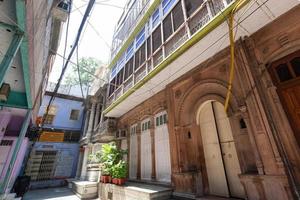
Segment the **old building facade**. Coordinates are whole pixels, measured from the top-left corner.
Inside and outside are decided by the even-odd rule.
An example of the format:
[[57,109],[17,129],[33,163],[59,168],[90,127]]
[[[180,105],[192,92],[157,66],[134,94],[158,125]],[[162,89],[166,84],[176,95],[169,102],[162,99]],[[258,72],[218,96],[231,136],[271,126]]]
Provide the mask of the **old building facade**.
[[27,131],[36,120],[39,109],[46,87],[47,80],[53,64],[60,39],[61,27],[68,17],[71,1],[50,0],[46,1],[22,0],[14,1],[1,1],[0,4],[0,105],[0,150],[1,154],[0,159],[0,199],[5,199],[7,194],[10,193],[15,181],[21,170],[22,165],[26,150],[29,145]]
[[[252,1],[247,2],[242,9],[238,11],[235,46],[235,69],[228,111],[224,109],[229,83],[231,57],[227,23],[214,24],[216,17],[211,21],[204,21],[204,8],[211,9],[212,14],[221,9],[221,16],[228,19],[227,10],[240,1],[209,1],[208,5],[200,1],[197,5],[191,1],[166,1],[149,3],[160,11],[158,15],[154,7],[149,18],[137,17],[136,26],[128,31],[128,41],[116,45],[116,51],[112,53],[110,88],[107,100],[108,106],[104,112],[106,116],[117,118],[117,130],[125,130],[127,136],[123,140],[127,145],[129,152],[129,180],[137,180],[154,183],[162,183],[172,186],[174,196],[192,197],[211,195],[252,199],[299,199],[299,186],[300,182],[299,171],[299,108],[300,90],[299,73],[300,65],[299,26],[295,19],[299,19],[300,7],[296,1],[289,1],[284,5],[275,5],[270,2],[253,7]],[[161,21],[161,33],[157,33],[156,24],[156,14]],[[115,38],[118,38],[123,27],[127,25],[125,17],[123,26],[119,24]],[[133,43],[135,53],[131,54],[130,42]],[[181,28],[187,32],[187,36],[181,35]],[[147,30],[142,40],[143,30],[143,24]],[[167,30],[167,26],[173,26],[172,30]],[[184,19],[180,19],[180,9]],[[163,55],[158,60],[161,50]],[[199,26],[193,26],[197,21]],[[246,17],[242,13],[249,13]],[[179,20],[183,20],[182,27]],[[211,28],[211,32],[204,32]],[[135,35],[135,40],[130,34]],[[122,52],[125,56],[124,63]],[[148,23],[142,23],[149,19]]]

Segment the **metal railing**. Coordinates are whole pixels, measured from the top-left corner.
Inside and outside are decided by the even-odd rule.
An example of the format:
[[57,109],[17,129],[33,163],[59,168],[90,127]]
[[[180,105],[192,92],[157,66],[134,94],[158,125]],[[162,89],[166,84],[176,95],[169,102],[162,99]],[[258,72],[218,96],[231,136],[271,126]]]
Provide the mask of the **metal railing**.
[[178,30],[173,33],[153,54],[147,61],[145,65],[137,70],[134,74],[134,83],[131,81],[129,85],[127,81],[123,83],[123,89],[118,88],[107,100],[107,106],[111,105],[114,101],[136,84],[140,81],[157,66],[165,59],[169,56],[184,44],[188,40],[210,22],[213,17],[218,14],[230,4],[233,0],[207,0],[189,17],[187,19],[178,29]]

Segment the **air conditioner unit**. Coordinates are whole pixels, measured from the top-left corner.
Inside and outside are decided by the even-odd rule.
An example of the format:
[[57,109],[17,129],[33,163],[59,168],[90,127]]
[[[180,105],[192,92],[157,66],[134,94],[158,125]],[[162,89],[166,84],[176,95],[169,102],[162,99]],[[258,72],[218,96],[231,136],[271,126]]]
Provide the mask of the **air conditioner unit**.
[[70,12],[71,6],[71,2],[67,0],[62,0],[53,8],[52,12],[53,16],[61,21],[65,22],[67,19]]
[[10,85],[6,83],[3,83],[0,89],[0,101],[5,101],[5,103],[8,99],[8,98],[10,91]]

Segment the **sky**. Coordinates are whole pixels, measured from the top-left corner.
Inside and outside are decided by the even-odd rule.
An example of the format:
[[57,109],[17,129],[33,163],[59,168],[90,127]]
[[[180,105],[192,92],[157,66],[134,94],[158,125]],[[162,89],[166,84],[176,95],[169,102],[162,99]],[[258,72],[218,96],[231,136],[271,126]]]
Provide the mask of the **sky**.
[[[110,45],[111,47],[113,33],[118,20],[124,10],[122,9],[127,1],[127,0],[96,0],[95,4],[88,19],[89,23],[87,21],[85,27],[82,32],[81,37],[79,41],[79,58],[84,57],[93,57],[99,59],[104,63],[108,65],[110,53]],[[65,57],[68,57],[71,47],[74,42],[83,16],[87,5],[89,0],[73,0],[72,10],[70,16],[69,29],[67,39],[67,45]],[[60,75],[63,64],[63,60],[60,56],[56,56],[56,58],[49,79],[50,82],[57,82]],[[67,23],[65,22],[62,29],[60,43],[58,50],[58,54],[63,55],[64,51],[66,35],[66,31]],[[64,77],[66,77],[68,73],[72,73],[71,72],[72,65],[68,65],[68,69],[66,72]],[[76,63],[76,53],[75,51],[71,60]]]

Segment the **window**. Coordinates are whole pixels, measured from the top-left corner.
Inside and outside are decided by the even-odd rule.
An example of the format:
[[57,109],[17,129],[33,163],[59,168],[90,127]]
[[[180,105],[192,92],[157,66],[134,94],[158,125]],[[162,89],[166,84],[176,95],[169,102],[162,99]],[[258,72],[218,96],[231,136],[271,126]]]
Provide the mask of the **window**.
[[116,65],[112,68],[111,72],[110,79],[112,79],[116,76],[117,70],[117,65]]
[[133,56],[126,64],[125,66],[124,79],[125,80],[132,75],[133,71]]
[[165,41],[171,36],[174,31],[175,31],[183,24],[184,20],[181,3],[180,1],[174,8],[166,17],[163,22],[163,26],[164,40]]
[[145,40],[145,26],[136,37],[135,41],[136,49],[140,47],[140,46]]
[[177,0],[163,0],[162,2],[163,14],[165,14],[169,11],[172,6],[176,1]]
[[296,76],[300,76],[300,57],[297,57],[292,60],[291,61],[291,65],[293,69]]
[[45,107],[45,112],[43,116],[44,122],[46,124],[52,124],[54,120],[54,118],[57,112],[57,107],[55,106],[50,106],[48,112],[47,116],[46,114],[47,110],[47,107]]
[[157,8],[154,12],[151,18],[152,20],[152,29],[156,27],[156,26],[159,22],[160,15],[159,10],[159,8]]
[[79,115],[80,111],[76,109],[72,109],[70,115],[70,120],[78,120],[79,119]]
[[119,71],[124,67],[125,63],[125,52],[120,58],[118,62],[118,71]]
[[147,40],[147,58],[149,59],[151,55],[151,38],[150,36]]
[[279,80],[282,82],[289,80],[293,78],[287,64],[280,64],[277,68],[276,66],[276,70]]
[[152,34],[152,52],[154,52],[160,47],[162,43],[161,38],[161,30],[160,26],[158,27],[157,27],[155,31]]
[[43,119],[44,117],[44,124],[52,125],[51,124],[53,123],[55,115],[47,114],[48,115],[44,114]]
[[124,69],[121,69],[117,75],[116,80],[116,87],[120,86],[123,82],[123,75]]
[[185,0],[185,4],[187,13],[187,16],[190,17],[197,9],[198,8],[203,4],[203,0]]
[[134,42],[130,45],[129,46],[127,49],[126,54],[126,60],[129,60],[132,56],[134,53]]
[[142,125],[142,131],[146,131],[146,130],[150,129],[151,124],[150,119],[149,121],[143,122]]
[[173,19],[174,31],[175,31],[183,24],[184,20],[183,12],[181,2],[180,2],[173,8],[172,13]]
[[145,61],[146,60],[145,55],[145,42],[137,52],[136,51],[135,58],[135,70],[139,68]]
[[167,114],[165,113],[166,114],[162,114],[156,117],[156,126],[160,126],[167,123]]
[[114,78],[114,79],[110,81],[109,86],[109,96],[111,96],[115,90],[116,88],[115,89],[116,82],[116,78]]
[[132,136],[137,134],[136,133],[137,126],[135,125],[131,127],[130,135]]

